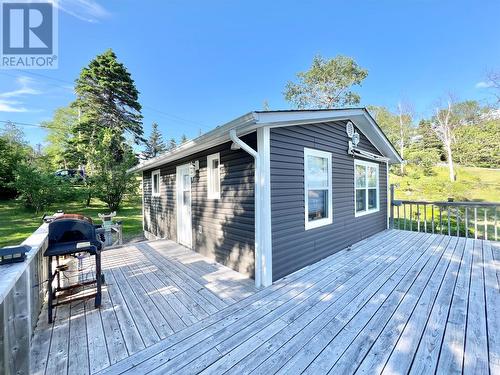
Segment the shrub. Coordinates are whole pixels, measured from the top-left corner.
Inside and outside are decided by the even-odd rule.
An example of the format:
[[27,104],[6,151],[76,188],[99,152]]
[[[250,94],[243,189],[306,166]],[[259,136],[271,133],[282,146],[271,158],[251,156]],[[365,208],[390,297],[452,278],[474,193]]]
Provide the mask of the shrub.
[[138,181],[135,175],[126,172],[131,165],[126,163],[122,163],[113,166],[92,177],[92,191],[95,196],[107,204],[109,209],[112,211],[118,210],[125,194],[136,193],[138,188]]
[[28,152],[26,147],[13,141],[11,141],[0,135],[0,199],[7,199],[14,198],[17,194],[15,187],[12,184],[15,178],[15,172],[16,166],[26,158]]
[[12,185],[18,192],[26,207],[34,209],[38,213],[50,205],[57,202],[64,202],[75,198],[75,192],[68,182],[59,179],[52,174],[43,171],[31,165],[25,164],[20,164],[15,171],[15,179]]

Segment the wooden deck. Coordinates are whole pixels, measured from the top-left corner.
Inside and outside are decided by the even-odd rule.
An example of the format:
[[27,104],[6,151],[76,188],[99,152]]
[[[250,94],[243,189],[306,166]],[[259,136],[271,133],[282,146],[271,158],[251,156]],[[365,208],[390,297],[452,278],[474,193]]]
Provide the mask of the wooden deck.
[[[65,373],[73,363],[80,363],[92,372],[102,369],[101,374],[195,374],[249,374],[288,374],[303,373],[316,374],[383,373],[387,374],[430,373],[500,374],[500,247],[498,243],[430,234],[391,230],[376,235],[353,246],[350,251],[342,251],[286,277],[270,286],[239,300],[233,294],[219,300],[226,302],[226,307],[210,313],[175,333],[159,335],[160,325],[156,322],[150,330],[140,329],[141,338],[134,353],[122,353],[123,359],[118,361],[113,348],[114,342],[127,343],[114,337],[123,329],[119,318],[114,329],[104,315],[107,310],[120,316],[121,306],[103,308],[100,313],[90,309],[72,314],[74,320],[63,313],[52,329],[52,344],[46,369],[48,374]],[[106,270],[116,278],[110,281],[109,291],[130,282],[132,269]],[[142,248],[129,258],[135,263],[135,255],[158,259],[160,251],[148,256]],[[95,365],[96,352],[105,352],[109,353],[99,366]],[[73,347],[80,348],[79,342],[87,344],[88,352],[70,351]],[[104,329],[94,330],[94,320],[101,322]],[[56,357],[61,369],[50,366]],[[116,303],[112,292],[108,303]],[[215,296],[225,288],[211,291]],[[151,284],[152,293],[158,287]]]
[[[234,271],[170,241],[162,240],[128,246],[102,252],[102,260],[106,283],[103,289],[103,301],[101,309],[94,309],[93,299],[60,306],[55,311],[56,315],[54,323],[49,326],[45,308],[41,313],[32,344],[31,374],[85,374],[94,373],[115,363],[178,332],[255,293],[254,281]],[[87,258],[82,269],[89,271],[89,277],[93,277],[93,263]]]

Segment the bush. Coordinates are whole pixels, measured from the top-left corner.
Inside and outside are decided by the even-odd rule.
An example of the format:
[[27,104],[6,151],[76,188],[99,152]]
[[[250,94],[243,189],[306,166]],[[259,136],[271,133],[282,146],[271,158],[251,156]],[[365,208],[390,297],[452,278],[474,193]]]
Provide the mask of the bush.
[[25,164],[20,164],[15,171],[15,181],[11,184],[18,192],[26,207],[34,209],[38,213],[53,203],[64,202],[75,198],[76,193],[72,186],[67,182],[57,178],[51,173],[45,172],[31,165]]
[[112,211],[118,210],[125,194],[133,194],[137,192],[138,188],[138,181],[135,175],[126,172],[131,165],[126,163],[122,163],[110,167],[106,170],[104,170],[92,177],[91,181],[92,191],[95,196],[107,204],[109,209]]
[[0,135],[0,199],[9,199],[13,198],[18,194],[15,188],[12,184],[15,179],[15,168],[26,158],[28,151],[24,146],[13,141],[11,141]]

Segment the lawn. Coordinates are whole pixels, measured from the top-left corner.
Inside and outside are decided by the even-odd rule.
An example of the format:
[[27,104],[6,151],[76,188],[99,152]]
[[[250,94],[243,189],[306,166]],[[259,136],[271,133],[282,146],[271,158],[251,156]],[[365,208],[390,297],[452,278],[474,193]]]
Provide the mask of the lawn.
[[[461,167],[456,168],[457,182],[449,182],[448,171],[447,167],[434,167],[432,176],[424,176],[409,168],[405,177],[390,174],[390,183],[396,184],[395,193],[395,200],[430,201],[446,201],[451,197],[457,202],[462,201],[500,202],[500,170],[496,169]],[[431,231],[433,224],[436,231],[447,233],[449,227],[451,233],[457,233],[458,224],[461,235],[465,235],[465,221],[467,221],[467,230],[469,235],[474,235],[475,231],[481,239],[487,230],[488,238],[494,238],[495,228],[499,230],[498,219],[493,208],[469,208],[466,213],[465,208],[445,208],[440,212],[439,207],[434,207],[434,224],[432,223],[433,205],[419,205],[413,204],[411,212],[408,204],[405,208],[395,208],[395,228],[403,228],[417,230],[420,222],[420,230],[426,230]],[[475,226],[477,219],[477,232]],[[448,217],[450,221],[448,226]]]
[[457,166],[456,170],[457,182],[450,182],[449,180],[447,167],[433,167],[434,174],[429,176],[423,176],[420,171],[416,171],[409,169],[407,175],[403,177],[391,174],[389,183],[397,185],[395,189],[395,198],[405,200],[418,200],[445,201],[449,198],[453,198],[456,201],[475,201],[500,202],[500,169],[495,169],[464,167]]
[[[20,201],[14,200],[8,201],[0,201],[0,247],[10,245],[15,245],[20,243],[25,240],[28,236],[42,224],[42,214],[37,214],[33,211],[26,209]],[[140,196],[134,196],[124,201],[121,207],[118,211],[115,220],[121,220],[123,224],[123,233],[125,240],[142,235],[142,201]],[[67,213],[80,213],[93,219],[95,223],[101,223],[97,213],[105,213],[109,212],[105,204],[97,199],[93,199],[90,206],[86,208],[84,202],[75,202],[55,205],[45,211],[48,213],[53,213],[60,209]]]

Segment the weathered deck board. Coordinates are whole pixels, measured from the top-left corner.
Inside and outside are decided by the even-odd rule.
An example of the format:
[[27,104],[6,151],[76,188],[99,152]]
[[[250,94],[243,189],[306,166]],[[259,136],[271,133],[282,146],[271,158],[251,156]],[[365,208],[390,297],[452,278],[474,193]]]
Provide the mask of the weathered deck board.
[[[312,272],[292,281],[282,288],[257,300],[249,307],[256,307],[253,311],[247,307],[227,317],[195,335],[163,353],[136,367],[139,372],[150,372],[158,368],[158,373],[175,371],[189,363],[191,372],[196,370],[192,367],[200,368],[206,362],[207,358],[218,353],[209,349],[211,344],[217,345],[235,334],[238,334],[241,328],[250,330],[245,326],[271,323],[273,315],[278,319],[281,314],[294,307],[293,301],[304,301],[300,296],[307,296],[310,292],[318,289],[318,283],[329,282],[331,275],[340,267],[359,257],[366,258],[369,254],[367,243],[366,247],[360,247],[357,252],[352,252],[341,258],[335,258],[314,270],[317,272]],[[169,360],[164,368],[157,365]],[[181,347],[185,351],[178,357],[177,355]]]
[[[104,269],[108,280],[101,310],[91,309],[92,302],[59,309],[54,325],[40,324],[33,342],[42,346],[49,340],[48,349],[32,347],[32,353],[40,362],[35,369],[37,373],[162,374],[212,374],[333,373],[466,373],[497,373],[500,367],[499,272],[500,246],[487,241],[394,230],[388,230],[355,244],[350,251],[341,251],[278,281],[269,287],[256,291],[251,281],[232,271],[168,241],[161,241],[126,247],[126,253],[105,254]],[[76,353],[76,348],[86,345],[86,349]]]
[[[84,374],[95,373],[116,363],[210,316],[209,311],[213,314],[236,302],[235,296],[227,291],[232,285],[247,296],[256,291],[253,281],[227,268],[170,241],[157,241],[152,243],[155,249],[141,248],[137,245],[127,246],[103,252],[102,258],[106,284],[103,288],[102,305],[100,309],[95,309],[93,299],[60,306],[55,311],[55,323],[48,325],[46,308],[42,311],[32,343],[32,374]],[[87,273],[93,265],[92,258],[83,261]],[[201,282],[212,287],[202,291]],[[213,279],[216,272],[219,279]]]

